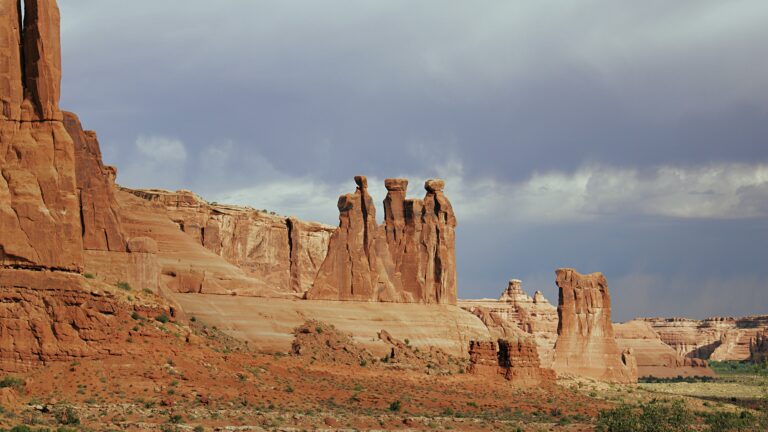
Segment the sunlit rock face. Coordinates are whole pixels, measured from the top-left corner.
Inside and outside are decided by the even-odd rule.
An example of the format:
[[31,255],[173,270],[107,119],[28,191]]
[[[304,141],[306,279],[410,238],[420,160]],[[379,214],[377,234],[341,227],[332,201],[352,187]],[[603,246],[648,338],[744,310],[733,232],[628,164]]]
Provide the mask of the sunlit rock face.
[[635,362],[630,353],[621,351],[617,344],[611,319],[611,302],[606,279],[601,273],[583,275],[572,269],[557,269],[556,274],[556,283],[559,288],[558,322],[558,337],[555,347],[553,367],[559,375],[570,375],[588,377],[603,381],[625,383],[637,382]]

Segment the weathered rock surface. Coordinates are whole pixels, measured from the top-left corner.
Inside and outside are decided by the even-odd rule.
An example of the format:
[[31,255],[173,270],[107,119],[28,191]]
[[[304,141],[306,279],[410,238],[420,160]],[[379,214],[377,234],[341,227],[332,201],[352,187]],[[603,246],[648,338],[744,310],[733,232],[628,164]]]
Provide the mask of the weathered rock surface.
[[3,269],[0,273],[0,370],[9,371],[24,370],[39,364],[54,361],[69,361],[81,358],[121,354],[123,350],[118,323],[130,319],[130,313],[108,294],[84,289],[83,277],[77,274]]
[[395,273],[395,268],[389,255],[385,239],[380,234],[376,221],[376,211],[372,199],[367,191],[367,179],[361,175],[355,178],[358,187],[355,193],[341,196],[338,202],[338,208],[340,212],[340,225],[331,237],[327,256],[322,265],[312,288],[307,294],[307,299],[398,302],[402,301],[402,285]]
[[541,292],[537,291],[533,298],[529,296],[522,290],[521,281],[512,279],[499,299],[459,300],[458,305],[462,308],[478,316],[488,327],[490,332],[497,338],[511,337],[518,329],[535,336],[541,364],[546,367],[551,367],[554,351],[554,345],[557,338],[557,326],[558,320],[557,309],[546,300]]
[[664,343],[648,322],[641,320],[635,320],[614,325],[618,345],[620,349],[625,350],[631,349],[636,359],[639,377],[651,376],[663,378],[667,377],[688,376],[714,376],[713,371],[707,367],[707,361],[680,356],[672,347]]
[[606,278],[600,273],[582,275],[572,269],[557,269],[556,283],[559,288],[558,325],[558,338],[556,342],[553,367],[558,374],[581,376],[609,382],[628,383],[637,382],[637,370],[632,369],[633,361],[627,361],[628,355],[620,350],[617,344],[611,319],[611,303]]
[[270,285],[271,290],[288,295],[303,295],[310,288],[327,253],[329,240],[335,228],[321,224],[283,217],[244,207],[208,203],[190,191],[126,190],[153,204],[161,204],[167,215],[179,228],[196,242],[240,269],[247,275]]
[[752,316],[743,318],[721,317],[714,317],[701,320],[682,318],[644,318],[654,329],[665,343],[671,346],[682,356],[687,357],[722,361],[727,360],[743,361],[749,359],[750,355],[749,348],[750,342],[759,332],[768,329],[768,316]]
[[84,249],[89,250],[126,252],[126,241],[122,232],[119,211],[114,194],[115,186],[116,169],[103,164],[98,140],[95,132],[84,130],[77,116],[73,113],[65,112],[63,116],[64,125],[68,133],[72,137],[75,151],[76,181],[80,205],[80,214],[82,226],[83,244]]
[[469,350],[470,356],[470,365],[468,369],[469,373],[478,375],[491,376],[500,375],[517,385],[524,387],[531,387],[552,384],[556,381],[556,376],[553,370],[541,367],[536,343],[530,335],[521,334],[516,337],[495,341],[471,341]]
[[456,220],[450,203],[443,193],[444,184],[443,180],[428,180],[425,185],[427,192],[424,200],[406,199],[407,179],[386,179],[385,184],[389,193],[384,201],[385,223],[382,227],[377,226],[373,201],[367,191],[367,178],[359,176],[354,179],[359,186],[354,194],[343,195],[339,200],[340,224],[330,241],[329,251],[312,289],[306,294],[308,299],[400,302],[456,304],[455,229]]
[[0,33],[0,99],[3,105],[3,118],[0,122],[0,230],[0,265],[5,267],[58,269],[78,272],[82,267],[82,245],[75,177],[75,159],[73,142],[62,124],[58,104],[60,77],[59,16],[55,1],[26,1],[25,23],[23,32],[20,23],[20,1],[4,0],[0,2],[2,14]]

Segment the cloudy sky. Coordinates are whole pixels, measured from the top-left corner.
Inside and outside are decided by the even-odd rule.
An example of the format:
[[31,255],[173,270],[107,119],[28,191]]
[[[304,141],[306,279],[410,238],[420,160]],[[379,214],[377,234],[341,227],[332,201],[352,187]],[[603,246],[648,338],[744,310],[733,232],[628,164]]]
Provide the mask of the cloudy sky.
[[425,178],[443,177],[460,222],[457,238],[460,297],[497,296],[511,277],[523,279],[527,291],[541,290],[556,304],[553,269],[572,266],[583,272],[602,271],[609,278],[616,320],[651,315],[709,316],[768,313],[768,25],[768,2],[762,0],[530,1],[368,0],[324,1],[196,0],[62,0],[64,65],[63,107],[78,113],[86,127],[98,131],[105,160],[119,168],[118,182],[126,186],[194,190],[209,200],[242,204],[336,225],[336,196],[354,190],[353,175],[369,175],[375,200],[383,200],[383,178],[401,176],[411,178],[411,196],[422,196]]

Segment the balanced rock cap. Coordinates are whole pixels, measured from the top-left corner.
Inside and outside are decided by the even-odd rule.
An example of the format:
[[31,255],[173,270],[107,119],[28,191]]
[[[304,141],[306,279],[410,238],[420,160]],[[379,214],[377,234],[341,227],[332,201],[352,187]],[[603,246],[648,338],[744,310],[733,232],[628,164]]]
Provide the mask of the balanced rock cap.
[[355,176],[354,178],[355,182],[359,188],[364,190],[367,189],[368,185],[367,177],[365,176],[359,175],[361,176]]
[[444,190],[445,184],[444,180],[438,179],[430,179],[425,182],[425,189],[429,192],[440,192]]
[[389,178],[385,180],[385,186],[388,191],[406,191],[409,181],[403,178]]

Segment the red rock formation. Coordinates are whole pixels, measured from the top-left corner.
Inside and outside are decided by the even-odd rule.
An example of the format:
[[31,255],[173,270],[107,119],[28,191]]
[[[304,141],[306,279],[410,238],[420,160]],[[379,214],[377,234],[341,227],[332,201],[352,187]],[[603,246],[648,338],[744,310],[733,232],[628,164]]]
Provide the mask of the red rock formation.
[[507,339],[500,339],[496,342],[490,341],[470,341],[470,360],[469,373],[477,375],[492,376],[500,375],[516,385],[523,387],[529,387],[553,384],[556,380],[556,375],[551,369],[541,368],[536,342],[528,335],[521,334]]
[[499,375],[499,362],[496,342],[492,341],[476,341],[470,341],[469,353],[470,357],[470,364],[468,372],[475,375],[494,376]]
[[606,278],[600,273],[582,275],[572,269],[558,269],[556,281],[559,288],[558,325],[558,337],[555,347],[553,367],[557,373],[588,377],[603,381],[626,383],[637,382],[636,371],[632,371],[630,362],[622,362],[622,354],[617,345],[611,320],[611,305]]
[[161,205],[170,219],[185,233],[197,243],[241,269],[249,276],[262,281],[273,291],[289,295],[302,295],[310,289],[327,252],[329,240],[335,228],[322,224],[302,221],[294,218],[288,218],[249,208],[208,202],[189,191],[170,192],[157,190],[125,190],[151,203]]
[[503,339],[499,340],[499,357],[500,365],[504,373],[505,378],[520,386],[531,387],[554,383],[557,379],[554,371],[550,369],[541,367],[536,343],[533,337],[527,335],[511,339]]
[[541,364],[546,367],[551,367],[554,350],[554,345],[557,338],[557,326],[558,320],[557,309],[546,300],[541,292],[537,291],[533,299],[522,290],[521,281],[512,279],[499,299],[459,300],[458,305],[462,308],[478,316],[484,323],[495,337],[500,338],[508,337],[521,330],[534,336],[537,343]]
[[[60,81],[60,55],[58,38],[59,20],[55,1],[28,1],[22,38],[19,22],[20,1],[3,0],[0,5],[3,12],[0,33],[0,92],[5,120],[0,121],[0,230],[0,265],[29,268],[44,268],[77,271],[82,268],[82,245],[78,203],[76,191],[73,142],[63,126],[58,108],[58,97]],[[20,91],[30,97],[18,105]],[[23,50],[26,63],[22,69],[20,50]],[[38,112],[29,111],[34,106]],[[23,39],[23,48],[18,44]]]
[[614,325],[617,343],[621,350],[632,350],[637,364],[638,376],[642,377],[649,376],[659,377],[696,376],[714,376],[713,370],[709,369],[706,361],[684,357],[680,356],[673,348],[664,343],[648,322],[641,320],[634,320],[629,322]]
[[363,177],[356,177],[358,188],[355,193],[342,196],[339,201],[340,226],[331,238],[328,254],[311,290],[307,294],[307,299],[378,301],[456,304],[455,233],[456,220],[450,203],[443,193],[444,184],[443,180],[428,180],[425,185],[427,192],[424,200],[405,199],[407,184],[405,179],[386,179],[385,184],[389,193],[384,201],[385,213],[385,226],[377,227],[373,202],[367,191],[367,180]]
[[400,282],[395,273],[395,269],[388,252],[386,241],[379,233],[373,201],[367,191],[367,179],[361,175],[355,178],[358,187],[355,193],[341,196],[338,203],[340,214],[340,225],[331,237],[327,256],[322,265],[312,288],[307,294],[307,299],[332,300],[379,301],[395,302],[402,299]]
[[0,343],[0,370],[15,371],[27,369],[41,363],[75,360],[79,358],[121,354],[123,339],[120,335],[118,322],[131,320],[129,311],[108,294],[84,289],[82,276],[63,272],[41,272],[5,269],[0,272]]
[[25,0],[25,13],[24,18],[23,41],[25,88],[29,93],[37,115],[35,119],[46,120],[62,120],[62,115],[59,108],[61,73],[60,14],[56,0]]
[[754,316],[740,318],[724,317],[714,317],[703,320],[698,320],[683,318],[644,318],[660,336],[663,341],[675,349],[681,356],[693,358],[708,359],[721,361],[726,360],[742,361],[750,359],[749,345],[758,332],[768,329],[768,316]]
[[406,245],[406,237],[405,230],[406,226],[405,211],[405,203],[408,183],[408,179],[393,179],[385,179],[385,186],[388,192],[384,201],[385,225],[386,239],[390,254],[396,266],[396,271],[401,273],[401,268]]
[[126,252],[126,242],[122,232],[118,206],[114,197],[116,170],[112,167],[108,167],[103,164],[98,140],[95,133],[91,131],[84,131],[78,118],[74,113],[64,112],[64,126],[74,142],[77,188],[79,193],[83,239],[83,247],[87,250],[92,250]]

